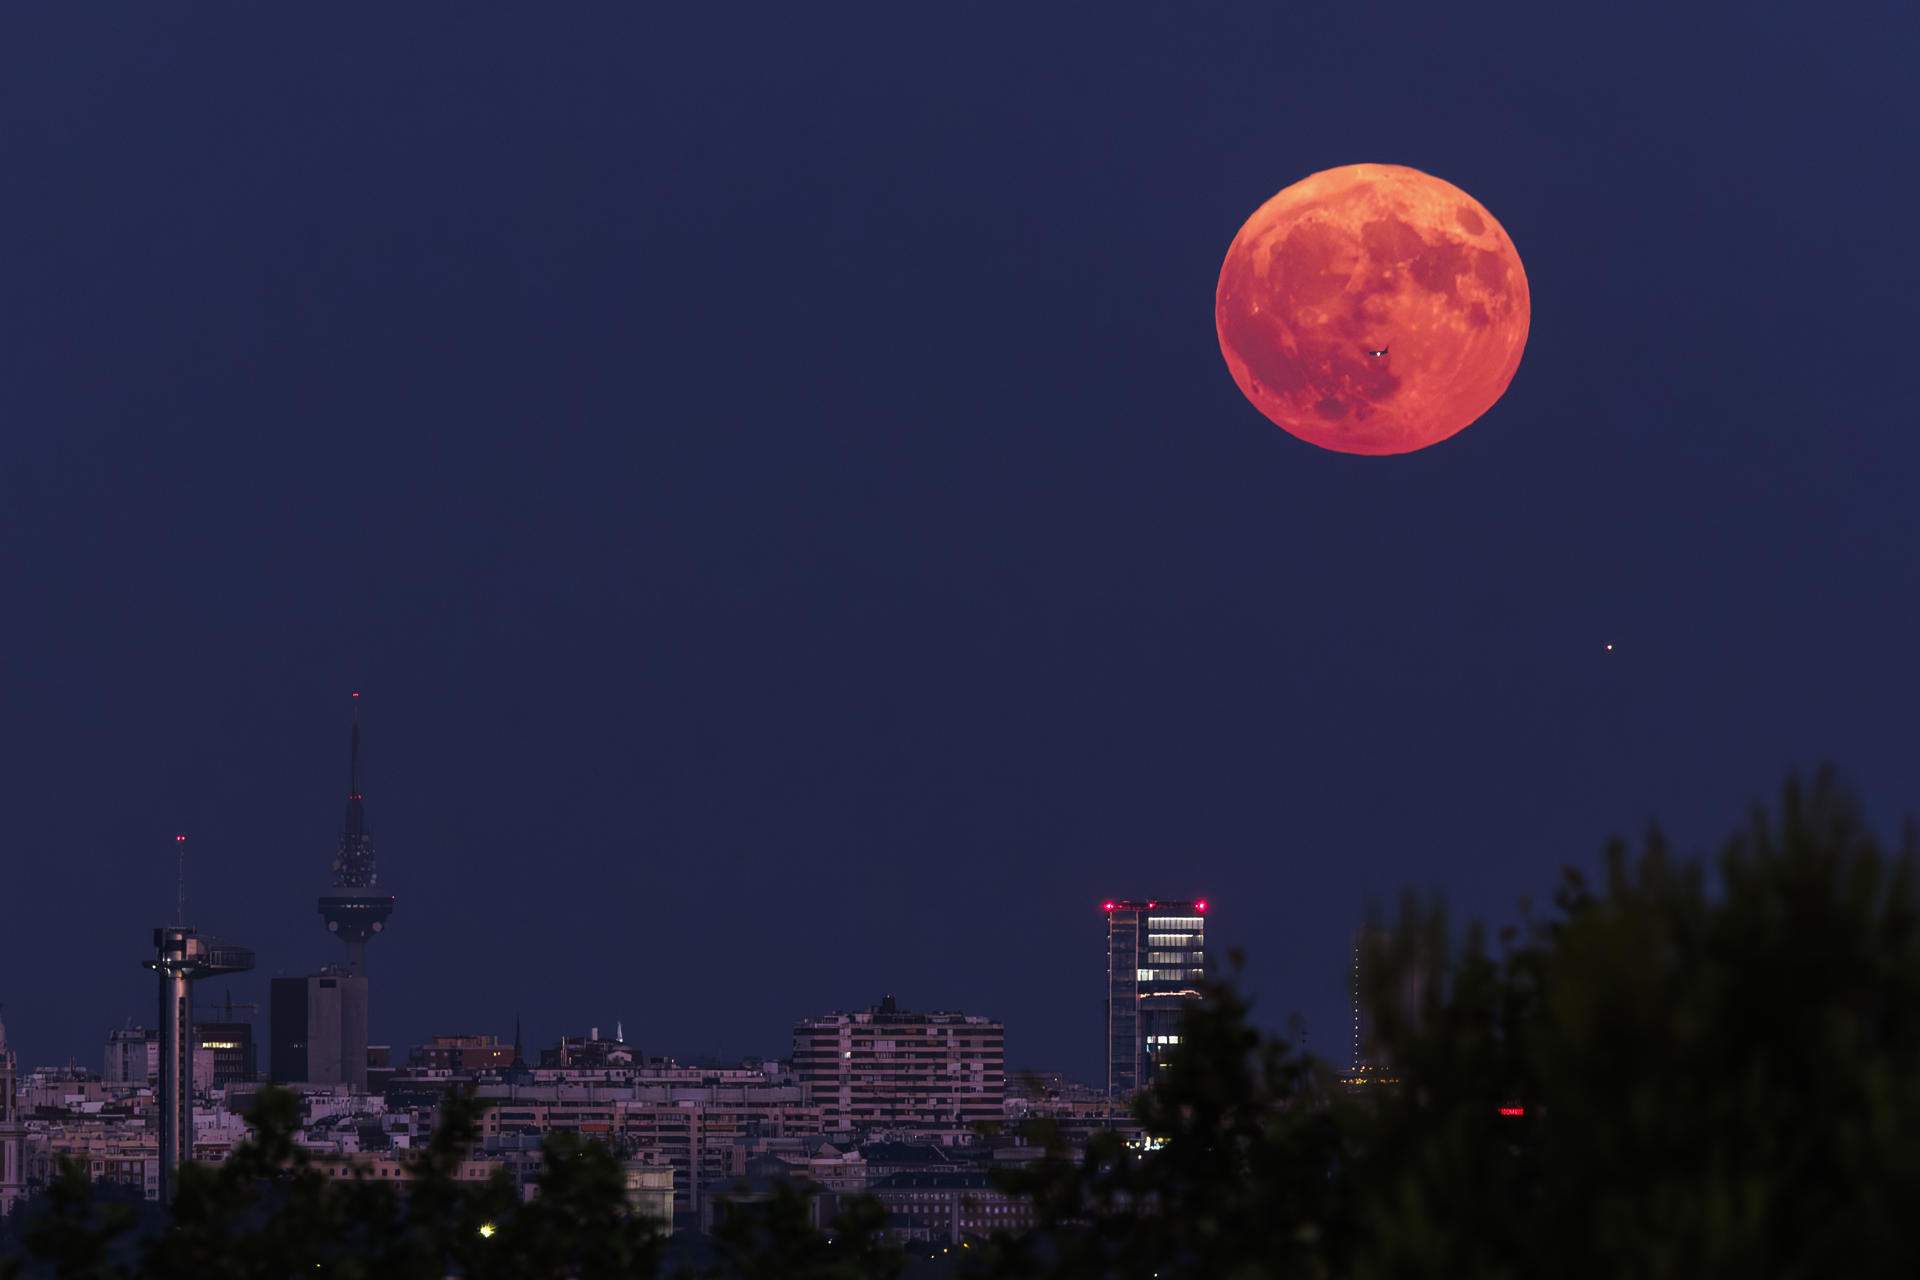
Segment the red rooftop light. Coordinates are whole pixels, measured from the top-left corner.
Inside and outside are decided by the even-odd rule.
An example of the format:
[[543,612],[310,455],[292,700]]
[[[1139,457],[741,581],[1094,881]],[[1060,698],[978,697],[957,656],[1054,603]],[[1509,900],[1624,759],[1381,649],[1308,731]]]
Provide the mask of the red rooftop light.
[[186,838],[185,834],[177,834],[175,838],[177,843],[180,842],[184,842]]
[[1103,904],[1103,910],[1110,912],[1116,910],[1116,903],[1112,901],[1108,901]]
[[1195,903],[1196,910],[1204,913],[1208,908],[1208,903],[1204,900],[1200,900]]

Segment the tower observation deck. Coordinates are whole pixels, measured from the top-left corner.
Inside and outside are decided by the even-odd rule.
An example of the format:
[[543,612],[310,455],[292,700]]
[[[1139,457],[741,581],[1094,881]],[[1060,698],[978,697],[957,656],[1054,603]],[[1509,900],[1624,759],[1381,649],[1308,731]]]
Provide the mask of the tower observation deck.
[[366,823],[363,798],[359,714],[359,693],[353,693],[353,716],[350,746],[350,785],[338,851],[332,866],[332,893],[320,896],[317,907],[327,929],[347,945],[350,972],[356,976],[364,974],[366,943],[383,930],[396,902],[393,896],[379,893],[375,848]]

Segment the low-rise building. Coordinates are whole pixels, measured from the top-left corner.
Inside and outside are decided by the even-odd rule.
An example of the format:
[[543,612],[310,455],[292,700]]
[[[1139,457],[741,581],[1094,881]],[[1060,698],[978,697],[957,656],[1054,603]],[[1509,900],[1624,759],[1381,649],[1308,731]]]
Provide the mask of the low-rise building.
[[410,1051],[407,1064],[410,1072],[422,1070],[444,1070],[459,1073],[474,1073],[506,1070],[514,1064],[515,1047],[490,1034],[442,1034],[432,1036],[428,1043],[415,1046]]
[[1033,1207],[1028,1200],[994,1188],[987,1172],[976,1170],[956,1170],[944,1172],[898,1173],[876,1180],[868,1191],[887,1209],[889,1234],[897,1240],[956,1243],[968,1237],[983,1238],[998,1232],[1021,1233],[1034,1226]]

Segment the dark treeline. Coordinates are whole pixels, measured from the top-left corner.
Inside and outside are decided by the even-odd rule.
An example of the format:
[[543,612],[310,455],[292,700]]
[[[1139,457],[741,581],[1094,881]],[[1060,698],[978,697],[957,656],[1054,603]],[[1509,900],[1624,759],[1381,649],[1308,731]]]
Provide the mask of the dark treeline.
[[[984,1280],[1282,1280],[1293,1277],[1909,1277],[1920,1273],[1920,869],[1912,829],[1894,850],[1878,843],[1853,799],[1827,775],[1789,784],[1706,861],[1677,857],[1658,833],[1610,848],[1597,882],[1568,871],[1551,908],[1494,937],[1472,925],[1456,933],[1437,904],[1413,900],[1366,945],[1367,993],[1384,1069],[1363,1089],[1343,1086],[1329,1067],[1255,1028],[1231,979],[1211,986],[1160,1084],[1137,1103],[1147,1142],[1110,1135],[999,1177],[1035,1200],[1040,1224],[1024,1236],[975,1242],[958,1272]],[[907,1266],[873,1200],[847,1203],[830,1238],[810,1227],[804,1191],[791,1187],[729,1218],[695,1270],[667,1262],[661,1242],[625,1212],[620,1166],[602,1147],[550,1140],[539,1196],[523,1205],[509,1183],[461,1184],[453,1174],[476,1129],[470,1106],[452,1104],[405,1197],[384,1184],[327,1181],[295,1147],[292,1098],[263,1093],[253,1140],[220,1167],[187,1169],[170,1228],[132,1246],[125,1209],[95,1204],[78,1170],[48,1189],[24,1228],[33,1268],[70,1277],[503,1276],[892,1280]]]

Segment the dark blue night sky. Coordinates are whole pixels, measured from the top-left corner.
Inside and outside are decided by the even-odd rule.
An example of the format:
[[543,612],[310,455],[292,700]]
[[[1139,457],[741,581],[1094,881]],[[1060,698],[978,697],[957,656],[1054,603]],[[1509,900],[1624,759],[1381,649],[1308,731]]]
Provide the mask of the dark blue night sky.
[[[1653,817],[1705,848],[1790,767],[1836,760],[1888,826],[1920,802],[1916,359],[1915,11],[1910,4],[1726,8],[1330,4],[682,6],[91,4],[39,0],[0,13],[0,780],[9,836],[0,906],[0,1002],[23,1061],[97,1063],[108,1027],[153,1015],[145,932],[172,912],[172,834],[191,832],[193,917],[262,952],[241,996],[335,956],[316,914],[345,800],[348,690],[365,690],[369,816],[398,913],[372,952],[375,1038],[403,1047],[434,1031],[527,1029],[533,1042],[619,1020],[650,1053],[785,1052],[795,1017],[879,998],[1004,1017],[1012,1060],[1097,1073],[1105,896],[1205,894],[1270,1023],[1303,1013],[1313,1048],[1342,1053],[1348,938],[1370,899],[1418,885],[1500,918]],[[1506,399],[1453,442],[1404,458],[1341,457],[1294,441],[1245,404],[1217,353],[1211,292],[1229,238],[1261,200],[1315,169],[1362,161],[1410,164],[1462,186],[1497,215],[1523,253],[1535,305],[1529,350]]]

